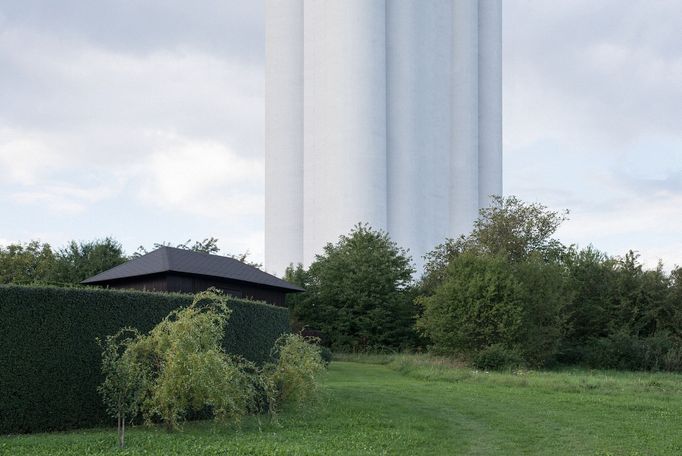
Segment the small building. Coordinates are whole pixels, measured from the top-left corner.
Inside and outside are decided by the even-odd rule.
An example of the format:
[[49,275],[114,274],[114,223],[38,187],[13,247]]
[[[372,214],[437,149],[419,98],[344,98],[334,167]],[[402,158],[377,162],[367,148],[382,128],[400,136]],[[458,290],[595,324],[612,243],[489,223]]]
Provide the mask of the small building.
[[233,258],[170,247],[163,247],[84,280],[82,284],[121,289],[130,289],[165,292],[195,293],[214,287],[231,296],[262,301],[279,306],[285,306],[285,297],[287,293],[305,291],[299,287]]

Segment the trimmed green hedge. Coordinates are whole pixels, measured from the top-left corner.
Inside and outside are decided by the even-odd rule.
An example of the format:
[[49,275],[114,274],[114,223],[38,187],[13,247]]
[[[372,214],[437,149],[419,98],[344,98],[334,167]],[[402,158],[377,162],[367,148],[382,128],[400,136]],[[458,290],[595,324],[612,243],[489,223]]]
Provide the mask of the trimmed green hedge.
[[[192,295],[79,288],[67,288],[8,285],[0,287],[0,398],[0,434],[59,430],[97,425],[109,422],[96,388],[102,381],[100,370],[101,351],[95,340],[114,333],[124,326],[131,326],[145,332],[149,330],[172,310],[192,303]],[[244,300],[230,299],[229,306],[233,311],[227,327],[224,345],[227,351],[259,363],[267,360],[275,340],[289,330],[288,309]]]

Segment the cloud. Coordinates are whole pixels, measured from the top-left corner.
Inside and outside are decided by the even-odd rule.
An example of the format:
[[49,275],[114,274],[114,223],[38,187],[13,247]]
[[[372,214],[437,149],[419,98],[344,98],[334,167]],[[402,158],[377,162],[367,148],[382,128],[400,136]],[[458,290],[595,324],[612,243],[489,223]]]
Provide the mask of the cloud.
[[[7,70],[0,73],[0,122],[0,176],[19,186],[8,191],[5,200],[72,214],[86,213],[89,207],[107,198],[134,196],[143,204],[162,210],[170,208],[175,212],[214,217],[251,217],[256,213],[262,216],[263,155],[263,71],[259,66],[186,48],[156,50],[143,54],[99,47],[71,36],[56,38],[22,25],[5,28],[0,38],[0,64]],[[98,186],[95,182],[112,182],[116,185]]]
[[58,165],[57,156],[51,152],[50,147],[36,135],[26,132],[22,132],[0,127],[0,178],[6,181],[27,185],[36,183],[40,177],[49,172],[51,168]]
[[204,141],[190,141],[171,138],[167,147],[152,154],[140,167],[137,175],[143,179],[141,187],[140,198],[147,203],[168,210],[185,212],[211,218],[249,217],[255,215],[262,215],[264,202],[262,193],[263,181],[263,160],[241,157],[221,143]]
[[180,46],[190,46],[201,51],[228,58],[252,62],[262,61],[264,42],[264,1],[241,1],[205,0],[198,4],[181,0],[154,0],[114,1],[61,0],[57,3],[43,0],[8,0],[2,6],[7,23],[25,24],[50,36],[68,37],[76,41],[92,43],[94,46],[127,53],[144,54],[164,49],[174,49]]
[[15,128],[30,128],[58,134],[69,146],[65,156],[97,162],[150,152],[149,137],[158,132],[169,132],[227,142],[240,153],[247,155],[262,153],[263,93],[263,72],[260,66],[223,58],[187,48],[154,51],[144,55],[129,54],[98,47],[71,39],[55,39],[36,30],[15,27],[6,30],[0,39],[0,63],[4,69],[0,76],[0,92],[3,102],[0,106],[0,120]]
[[624,6],[621,1],[608,0],[599,2],[572,1],[558,2],[505,2],[505,140],[513,148],[547,138],[554,138],[577,147],[585,147],[586,143],[621,147],[644,135],[660,134],[682,138],[677,119],[682,118],[682,84],[682,49],[678,44],[682,3],[674,0],[651,2],[633,1]]
[[57,185],[50,184],[39,187],[35,190],[19,191],[11,194],[10,198],[15,202],[21,204],[37,204],[42,206],[55,213],[77,214],[85,211],[89,205],[100,202],[117,194],[119,189],[112,185],[101,185],[93,187],[82,187],[71,185]]
[[517,0],[504,3],[504,106],[505,192],[547,204],[554,209],[570,208],[571,218],[558,233],[564,242],[594,245],[612,254],[624,254],[628,249],[638,250],[646,264],[653,267],[660,257],[670,266],[682,263],[682,252],[678,235],[682,227],[682,134],[679,124],[682,114],[682,51],[679,45],[679,31],[682,26],[682,3],[674,0],[628,2],[626,7],[618,0],[588,1],[532,2]]

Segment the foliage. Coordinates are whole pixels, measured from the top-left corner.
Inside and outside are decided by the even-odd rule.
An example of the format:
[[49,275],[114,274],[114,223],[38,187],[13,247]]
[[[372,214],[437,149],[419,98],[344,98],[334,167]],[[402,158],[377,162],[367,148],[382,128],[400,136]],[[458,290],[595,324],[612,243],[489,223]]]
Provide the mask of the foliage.
[[524,362],[521,356],[515,351],[505,347],[499,344],[495,344],[488,347],[484,348],[477,353],[473,359],[473,364],[476,368],[488,371],[489,370],[497,370],[514,369],[522,366]]
[[512,264],[504,257],[463,253],[452,260],[443,283],[431,296],[424,296],[417,300],[424,310],[417,325],[432,341],[437,352],[475,357],[481,350],[498,345],[508,350],[517,351],[529,365],[540,366],[552,360],[558,350],[561,333],[561,317],[567,294],[562,269],[555,265],[548,265],[538,259],[532,258],[523,263]]
[[56,256],[56,262],[54,272],[51,281],[55,282],[76,284],[99,273],[124,263],[127,259],[120,243],[111,238],[85,242],[72,241],[64,248],[59,250]]
[[[682,272],[677,268],[667,275],[660,264],[654,270],[644,270],[635,252],[630,251],[623,258],[612,258],[590,246],[586,248],[566,247],[552,237],[568,213],[550,211],[544,205],[525,203],[515,197],[495,197],[492,207],[482,209],[471,234],[441,244],[426,256],[425,272],[419,285],[420,302],[424,310],[417,324],[426,335],[432,337],[435,348],[451,353],[463,353],[469,356],[492,344],[515,350],[532,366],[546,365],[555,361],[563,363],[586,363],[592,366],[637,369],[675,369],[682,349]],[[498,292],[505,280],[518,285],[518,290],[506,294]],[[481,317],[482,308],[492,312],[497,308],[506,309],[499,317]],[[519,317],[519,326],[509,326],[511,317]],[[492,336],[484,343],[484,335]],[[511,328],[511,334],[502,331]]]
[[11,244],[5,247],[0,246],[0,284],[17,283],[30,283],[38,281],[46,281],[51,280],[55,262],[55,255],[49,244],[36,241],[32,241],[27,244]]
[[292,403],[300,406],[309,402],[317,393],[319,375],[326,369],[320,353],[320,349],[314,342],[296,334],[285,334],[277,340],[273,349],[273,356],[277,361],[271,368],[270,375],[277,390],[277,403]]
[[[292,319],[292,325],[296,329],[300,329],[305,325],[297,320],[299,315],[305,314],[307,310],[306,305],[310,298],[306,293],[288,293],[285,298],[287,306],[290,311],[290,315]],[[309,286],[310,279],[308,272],[300,262],[295,267],[292,263],[287,267],[283,276],[283,280],[305,289]]]
[[[169,242],[153,243],[153,250],[163,247],[171,247],[203,253],[212,254],[219,254],[220,252],[218,245],[219,240],[213,236],[205,239],[202,241],[196,241],[192,242],[192,238],[183,243],[175,244]],[[245,252],[238,254],[225,253],[224,255],[237,260],[241,262],[258,268],[262,268],[262,264],[248,260],[250,253],[247,249]],[[135,258],[146,254],[150,251],[143,246],[141,244],[131,258]]]
[[537,256],[532,255],[525,261],[511,266],[517,279],[522,286],[521,299],[523,312],[522,317],[522,323],[517,334],[516,345],[520,354],[526,363],[532,367],[545,366],[554,363],[560,348],[565,326],[565,308],[572,300],[572,292],[567,285],[565,269],[561,265],[551,262],[546,262]]
[[199,412],[208,408],[217,419],[237,421],[246,414],[254,392],[238,361],[226,354],[221,344],[224,337],[225,327],[232,312],[227,305],[227,298],[215,290],[208,290],[197,294],[190,306],[174,310],[147,334],[138,338],[130,347],[130,353],[140,366],[147,366],[152,378],[149,397],[145,404],[145,413],[148,418],[159,417],[173,430],[191,412]]
[[426,334],[433,343],[435,351],[446,353],[458,353],[470,356],[482,349],[497,344],[512,348],[517,341],[523,323],[523,287],[504,258],[469,254],[464,254],[456,257],[448,266],[447,275],[442,285],[436,289],[433,295],[419,298],[418,302],[423,308],[423,313],[417,323],[418,328]]
[[568,215],[568,211],[560,212],[551,211],[544,205],[537,203],[527,203],[514,196],[505,197],[493,196],[491,205],[481,209],[478,219],[474,223],[474,228],[466,243],[472,243],[474,249],[480,249],[483,253],[495,255],[504,255],[512,262],[522,261],[532,255],[539,255],[544,258],[554,258],[563,251],[563,246],[552,237]]
[[669,274],[664,273],[661,264],[655,270],[644,270],[635,252],[629,252],[622,258],[611,258],[589,247],[580,251],[574,249],[568,252],[565,259],[569,280],[569,288],[575,293],[566,310],[566,328],[562,343],[562,361],[576,363],[583,362],[595,367],[603,367],[652,370],[664,369],[669,370],[679,369],[679,364],[675,360],[682,349],[682,298],[679,294],[675,269]]
[[129,346],[138,338],[139,334],[135,329],[125,328],[112,336],[107,336],[104,341],[98,341],[102,350],[102,372],[104,379],[98,390],[102,396],[108,412],[112,417],[117,419],[117,426],[120,448],[125,447],[125,427],[127,419],[132,420],[138,413],[145,397],[148,388],[149,376],[149,370],[142,364],[138,363],[128,350]]
[[19,284],[42,283],[77,284],[89,277],[123,263],[126,259],[121,246],[118,242],[110,238],[86,242],[71,241],[66,247],[54,252],[48,243],[41,244],[37,241],[33,241],[25,245],[19,244],[12,244],[4,248],[0,246],[0,283],[15,283]]
[[293,317],[303,325],[321,330],[329,339],[333,349],[360,350],[382,347],[403,347],[413,344],[415,337],[413,326],[415,309],[410,289],[413,271],[408,253],[390,239],[387,233],[374,230],[367,225],[357,224],[348,235],[341,236],[336,244],[328,244],[305,273],[300,269],[288,271],[289,277],[295,273],[306,290],[292,303]]
[[592,247],[588,247],[581,250],[574,248],[569,249],[564,257],[564,262],[567,272],[567,286],[573,296],[567,303],[564,309],[564,333],[562,337],[559,360],[565,363],[575,363],[581,361],[584,355],[585,348],[591,339],[604,337],[608,334],[611,302],[615,291],[613,286],[615,271],[615,261]]
[[560,242],[552,237],[561,224],[567,217],[569,211],[559,212],[551,211],[544,205],[537,203],[527,203],[514,196],[505,197],[493,196],[490,207],[482,208],[470,234],[456,239],[448,239],[425,255],[425,266],[421,284],[422,292],[429,295],[443,281],[448,265],[452,259],[462,253],[484,254],[503,257],[512,263],[521,262],[532,256],[550,260],[558,259],[562,254],[565,248]]
[[[104,378],[97,367],[101,361],[101,351],[94,340],[116,333],[121,327],[134,327],[143,333],[148,331],[173,310],[190,305],[193,298],[189,295],[115,290],[6,285],[0,287],[0,370],[0,389],[3,393],[3,399],[0,403],[0,433],[33,432],[92,426],[106,422],[107,415],[96,388]],[[269,361],[272,345],[280,335],[289,331],[287,309],[254,302],[230,298],[228,304],[232,311],[222,345],[227,353],[240,356],[260,364]]]
[[329,366],[329,365],[333,359],[333,354],[331,350],[327,347],[323,346],[319,346],[319,348],[320,356],[325,366]]
[[[220,249],[217,244],[219,239],[210,236],[202,241],[195,241],[192,244],[192,239],[188,239],[185,243],[174,244],[166,241],[158,243],[154,243],[152,250],[154,250],[163,247],[174,247],[179,249],[190,250],[197,252],[212,254],[216,254],[219,253]],[[132,256],[134,258],[150,253],[148,249],[141,245],[140,245],[137,250]]]

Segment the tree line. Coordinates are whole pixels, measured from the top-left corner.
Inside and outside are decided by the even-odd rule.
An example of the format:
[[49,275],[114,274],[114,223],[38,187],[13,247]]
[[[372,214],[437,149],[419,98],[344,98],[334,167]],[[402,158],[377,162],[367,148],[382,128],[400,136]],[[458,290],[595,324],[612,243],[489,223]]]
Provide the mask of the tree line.
[[[160,247],[167,246],[212,254],[219,253],[218,238],[210,237],[200,241],[189,240],[178,244],[167,242],[154,243],[151,249],[141,246],[130,256],[126,255],[121,243],[111,237],[89,241],[70,241],[64,247],[55,249],[49,244],[34,240],[27,243],[13,243],[6,246],[0,245],[0,284],[40,284],[75,285],[86,279]],[[259,268],[260,264],[249,261],[249,251],[239,254],[224,254]]]
[[[682,267],[666,272],[662,265],[646,270],[633,250],[618,258],[590,246],[563,245],[554,235],[569,213],[552,211],[540,203],[527,203],[513,196],[495,197],[490,207],[482,209],[469,235],[446,240],[425,256],[424,271],[417,280],[409,252],[394,242],[387,233],[360,223],[334,243],[328,243],[308,268],[291,264],[283,278],[306,289],[304,293],[287,295],[294,328],[317,330],[327,346],[338,351],[425,350],[463,358],[482,368],[523,366],[538,367],[560,364],[577,364],[608,368],[664,370],[682,370]],[[111,238],[87,242],[72,241],[59,251],[37,241],[0,247],[0,283],[31,283],[40,282],[72,284],[129,260],[119,243]],[[217,254],[218,250],[216,237],[196,242],[188,241],[176,247]],[[232,256],[248,263],[247,254]],[[131,257],[147,253],[142,246]]]
[[655,269],[645,269],[633,250],[620,257],[613,257],[590,246],[583,248],[563,244],[553,237],[569,212],[555,212],[540,204],[526,203],[515,197],[496,197],[490,207],[482,209],[471,233],[456,239],[449,239],[425,256],[424,274],[416,281],[410,280],[414,271],[408,253],[389,238],[388,234],[365,225],[358,225],[334,244],[328,244],[307,270],[300,265],[288,268],[285,278],[306,288],[307,292],[287,298],[296,325],[320,330],[333,350],[352,351],[417,349],[463,358],[482,368],[526,366],[541,367],[559,364],[578,364],[602,368],[665,370],[682,370],[682,267],[666,273],[660,263]]

